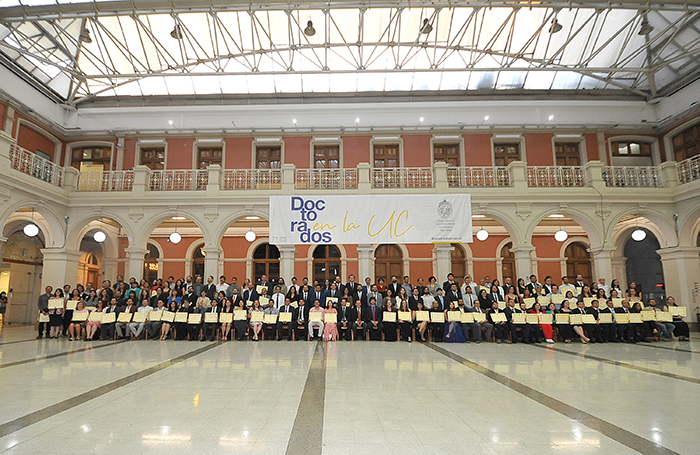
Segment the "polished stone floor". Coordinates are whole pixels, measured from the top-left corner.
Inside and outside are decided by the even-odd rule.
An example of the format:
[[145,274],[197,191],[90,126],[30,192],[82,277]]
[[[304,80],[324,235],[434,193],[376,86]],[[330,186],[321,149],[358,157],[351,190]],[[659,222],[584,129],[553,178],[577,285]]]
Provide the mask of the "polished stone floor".
[[364,342],[182,342],[166,341],[106,342],[70,342],[66,339],[37,341],[32,327],[5,327],[0,335],[0,454],[150,453],[323,454],[577,454],[599,453],[700,454],[700,339],[695,335],[691,343],[557,345],[436,344]]

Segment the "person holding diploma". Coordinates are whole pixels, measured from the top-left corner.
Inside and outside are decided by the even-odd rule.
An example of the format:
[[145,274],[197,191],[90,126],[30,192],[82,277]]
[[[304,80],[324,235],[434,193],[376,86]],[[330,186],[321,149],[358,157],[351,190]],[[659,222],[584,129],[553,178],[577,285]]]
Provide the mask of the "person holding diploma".
[[[68,328],[69,337],[69,341],[77,340],[81,338],[82,332],[86,326],[86,321],[71,321]],[[73,315],[78,314],[89,313],[84,304],[82,297],[78,303],[75,310],[73,311]]]
[[[564,339],[565,343],[571,343],[573,338],[573,330],[571,325],[567,323],[555,325],[561,338]],[[562,301],[561,307],[558,311],[558,313],[567,314],[571,315],[570,300],[566,299]],[[570,293],[573,295],[572,291],[567,291],[567,294]]]
[[[221,307],[217,299],[213,299],[211,302],[211,307],[207,309],[203,317],[203,321],[201,341],[203,342],[207,340],[207,335],[210,331],[209,341],[215,341],[217,335],[217,331],[219,327],[218,316],[221,310]],[[216,322],[206,323],[206,313],[211,313],[216,315]]]
[[[143,331],[145,326],[145,322],[129,322],[127,326],[132,335],[132,339],[138,339]],[[137,312],[147,315],[152,309],[149,304],[149,300],[147,296],[143,295],[141,305],[137,310]]]
[[[688,324],[682,319],[684,318],[680,315],[674,312],[673,317],[673,321],[672,321],[674,325],[673,334],[677,336],[679,341],[690,341],[689,338],[690,334]],[[667,306],[664,307],[664,311],[673,311],[670,309],[674,307],[678,308],[674,297],[670,296],[667,299]]]
[[337,312],[338,310],[338,322],[337,324],[338,336],[340,340],[344,340],[351,341],[351,327],[353,319],[351,315],[352,311],[352,304],[345,299],[341,299],[338,305]]
[[457,301],[450,301],[448,309],[444,312],[446,321],[444,325],[445,327],[445,342],[452,343],[465,343],[465,337],[462,330],[461,321],[455,321],[449,320],[449,316],[450,312],[459,311],[458,308],[459,302],[464,303],[461,298]]
[[[385,313],[391,313],[398,314],[394,304],[391,300],[386,300],[386,307],[383,311],[382,317],[383,325],[384,340],[389,342],[393,342],[397,341],[397,321],[385,321]],[[407,300],[405,299],[401,301],[404,307],[407,307]],[[403,287],[400,289],[404,289],[404,293],[406,291]]]
[[[275,323],[269,324],[264,322],[263,327],[264,334],[266,339],[275,340],[279,340],[278,325],[278,321],[273,322]],[[278,316],[279,312],[276,306],[275,301],[271,299],[268,305],[264,310],[264,315],[269,315]]]
[[258,321],[252,321],[252,313],[260,313],[264,314],[264,311],[260,304],[259,300],[253,300],[253,305],[249,310],[249,314],[250,326],[253,330],[253,341],[259,341],[259,335],[262,329],[262,322]]
[[[339,336],[337,323],[325,323],[323,333],[323,337],[324,341],[337,341]],[[325,315],[330,314],[338,314],[337,310],[333,305],[328,305],[324,312],[324,321],[325,319]],[[334,284],[330,285],[334,287]]]
[[428,310],[431,315],[431,322],[429,323],[429,327],[432,333],[432,340],[435,342],[442,342],[444,333],[444,323],[436,322],[432,322],[433,318],[432,313],[444,313],[444,309],[442,309],[440,304],[438,300],[433,302],[433,306]]
[[[221,323],[221,338],[224,342],[229,340],[229,335],[231,331],[233,323]],[[225,298],[221,309],[221,313],[228,313],[233,314],[234,307],[229,299]]]
[[[508,326],[510,330],[511,336],[510,342],[514,344],[517,343],[517,328],[521,328],[522,342],[527,343],[533,342],[530,337],[531,329],[531,325],[524,323],[517,323],[513,321],[513,314],[521,314],[525,312],[511,301],[509,305],[504,310],[506,317]],[[527,294],[528,288],[526,288],[525,296]]]
[[[92,341],[97,332],[101,325],[101,321],[88,321],[86,327],[86,341]],[[93,312],[102,313],[103,311],[103,301],[98,301],[97,307]]]
[[296,308],[295,315],[292,319],[296,320],[295,333],[296,340],[303,340],[307,338],[307,323],[309,319],[309,309],[304,299],[298,299],[298,307]]
[[[369,306],[367,309],[366,313],[368,317],[367,324],[367,330],[369,331],[370,339],[377,341],[381,340],[381,333],[383,332],[382,313],[382,309],[376,305],[376,300],[370,298],[369,302]],[[387,304],[390,300],[388,296],[385,300]]]
[[[150,311],[149,313],[149,320],[145,324],[145,328],[148,335],[151,339],[155,340],[159,340],[158,333],[159,335],[162,324],[162,320],[150,320]],[[165,310],[165,302],[162,300],[158,300],[157,305],[159,306],[155,309],[151,309],[152,312],[160,312],[162,317],[162,314]]]
[[[408,313],[408,317],[406,319],[402,319],[398,316],[398,324],[400,336],[400,340],[403,341],[412,342],[412,338],[411,334],[413,326],[413,319],[412,315],[413,313],[407,301],[402,301],[398,311],[402,313]],[[416,299],[415,302],[416,308],[419,302],[420,304],[420,299]],[[414,295],[417,290],[418,289],[414,289]]]
[[[49,317],[50,321],[50,332],[49,337],[54,339],[58,337],[61,331],[63,320],[64,308],[63,307],[59,308],[53,308],[48,310]],[[57,288],[52,297],[63,300],[63,292],[61,288]]]
[[[124,323],[116,322],[115,324],[115,328],[117,335],[118,339],[123,338],[124,334],[128,335],[128,323]],[[126,303],[126,305],[121,312],[123,313],[127,313],[131,314],[136,312],[136,307],[133,300],[129,298]]]
[[[418,302],[417,309],[412,313],[413,323],[414,327],[421,336],[421,341],[423,342],[427,341],[425,337],[425,334],[428,328],[429,321],[418,321],[416,316],[418,311],[428,311],[423,302]],[[435,303],[435,299],[431,302]]]
[[[538,324],[539,328],[542,332],[547,343],[553,343],[553,331],[552,324]],[[534,303],[529,311],[530,314],[546,314],[542,311],[540,303],[536,302]]]
[[368,328],[367,319],[368,319],[367,312],[368,308],[363,308],[361,300],[355,300],[355,306],[351,315],[353,339],[356,340],[365,340]]
[[[585,335],[583,324],[576,324],[571,326],[574,331],[580,338],[582,343],[586,344],[591,340]],[[583,300],[579,300],[577,303],[577,308],[574,308],[571,312],[571,314],[579,314],[584,315],[588,314],[585,308]]]
[[[105,323],[101,324],[100,331],[100,340],[110,340],[114,338],[115,332],[115,326],[116,322],[112,322],[110,323]],[[119,312],[117,304],[117,300],[114,296],[110,302],[109,306],[102,311],[105,313],[115,313],[115,318]]]
[[63,318],[62,324],[63,326],[63,336],[67,336],[69,327],[72,321],[73,310],[68,308],[67,303],[70,300],[77,301],[81,300],[81,296],[82,294],[80,290],[76,288],[69,293],[65,293],[65,302]]
[[[498,302],[493,301],[491,308],[487,314],[487,318],[489,322],[493,325],[496,341],[496,343],[501,343],[507,338],[508,334],[508,326],[506,320],[495,320],[495,315],[504,312],[498,309]],[[481,290],[484,292],[486,290]]]
[[[321,307],[321,303],[319,299],[314,299],[314,305],[309,311],[308,336],[309,341],[313,340],[317,338],[321,338],[323,333],[324,325],[323,321],[311,321],[311,313],[319,313],[323,314],[324,309]],[[314,329],[318,329],[318,335],[315,334]]]

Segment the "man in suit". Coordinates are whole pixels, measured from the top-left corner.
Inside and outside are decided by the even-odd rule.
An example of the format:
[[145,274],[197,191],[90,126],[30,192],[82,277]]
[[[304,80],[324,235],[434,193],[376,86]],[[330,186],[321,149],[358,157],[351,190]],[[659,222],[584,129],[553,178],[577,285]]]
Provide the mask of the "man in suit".
[[[618,324],[618,336],[620,341],[628,342],[632,343],[636,343],[638,340],[636,336],[636,324]],[[625,314],[629,315],[631,313],[630,306],[628,301],[622,301],[622,308],[616,308],[615,311],[618,314]]]
[[[489,342],[492,340],[492,335],[494,326],[487,318],[482,322],[478,322],[477,323],[475,319],[475,324],[479,324],[480,327],[477,331],[473,333],[473,339],[476,341],[481,339],[482,329],[486,329],[485,339]],[[478,299],[474,301],[474,308],[471,312],[476,313],[486,314],[487,310],[482,309],[480,305],[480,301]],[[473,327],[476,328],[476,326]]]
[[[217,315],[217,322],[211,323],[203,322],[202,333],[201,341],[206,341],[208,332],[210,332],[209,341],[215,341],[217,335],[217,331],[219,327],[218,318],[221,308],[218,304],[218,301],[215,299],[211,301],[211,307],[205,311],[208,313],[212,313]],[[206,316],[206,313],[203,317],[203,320]]]
[[529,276],[529,281],[526,285],[526,289],[527,287],[530,291],[531,295],[536,295],[536,290],[538,286],[543,286],[537,280],[537,276],[533,274]]
[[408,296],[412,295],[414,286],[410,283],[410,279],[407,275],[403,277],[403,282],[402,286],[405,290],[406,291],[406,295]]
[[[123,338],[124,334],[124,330],[127,329],[128,323],[122,323],[118,322],[114,324],[118,339]],[[122,312],[130,314],[135,313],[137,309],[132,299],[127,299],[126,305]],[[128,335],[128,330],[126,334]]]
[[[502,286],[503,294],[504,296],[508,294],[510,288],[514,287],[513,286],[511,277],[506,277],[504,281],[504,285]],[[474,296],[478,293],[474,292]]]
[[340,340],[351,340],[351,327],[352,325],[354,312],[352,307],[348,305],[347,299],[341,299],[336,306],[337,316],[337,327]]
[[237,288],[233,288],[232,295],[230,299],[231,303],[232,303],[232,307],[237,308],[239,305],[240,301],[244,300]]
[[546,276],[542,288],[543,292],[544,290],[544,295],[551,295],[552,293],[552,284],[553,286],[552,277],[550,276]]
[[308,303],[313,301],[312,298],[311,291],[308,285],[303,285],[301,290],[300,291],[299,295],[301,300],[304,300],[308,305]]
[[[344,286],[349,289],[350,295],[354,296],[355,298],[355,293],[357,288],[357,284],[358,284],[355,280],[355,276],[354,274],[350,274],[348,278],[348,282]],[[342,291],[341,294],[342,296]]]
[[248,287],[244,292],[243,295],[243,300],[246,301],[246,305],[250,304],[251,306],[253,301],[259,300],[260,296],[257,291],[256,292],[255,285],[251,282],[249,282]]
[[587,285],[586,284],[583,280],[583,276],[580,274],[579,273],[576,277],[576,282],[574,283],[575,287],[580,288],[582,288]]
[[321,308],[325,308],[325,297],[320,284],[316,284],[314,289],[311,293],[310,298],[313,303],[317,300],[318,300]]
[[[278,320],[271,324],[263,323],[263,332],[266,340],[271,340],[275,339],[279,341],[280,340],[279,331],[279,327]],[[271,300],[269,305],[265,308],[264,313],[266,315],[271,315],[278,316],[279,312],[275,305],[273,301]]]
[[[577,325],[573,327],[574,331],[581,337],[582,342],[586,343],[590,341],[595,341],[588,335],[591,335],[591,324],[582,324],[580,327],[583,331],[580,332],[576,329],[580,328]],[[571,314],[579,314],[584,315],[589,314],[587,310],[584,305],[584,301],[579,301],[576,308],[572,309]]]
[[281,318],[278,319],[277,326],[278,340],[282,339],[283,330],[287,329],[288,333],[287,337],[288,341],[292,341],[294,331],[295,315],[296,315],[295,310],[291,305],[290,299],[286,298],[283,305],[279,309],[279,314],[288,313],[292,314],[291,322],[284,322],[280,321]]
[[350,315],[353,316],[351,325],[355,340],[365,340],[368,327],[368,321],[367,309],[363,307],[361,301],[357,300],[355,301],[354,312]]
[[445,311],[448,307],[448,302],[443,292],[443,288],[438,288],[437,290],[437,294],[435,297],[435,301],[437,301],[439,306],[440,310]]
[[616,323],[616,312],[613,302],[610,298],[606,303],[606,307],[599,311],[600,314],[612,314],[612,324],[600,324],[601,332],[604,341],[617,343],[618,341]]
[[401,284],[398,283],[397,279],[398,278],[394,275],[391,276],[391,281],[387,287],[387,289],[391,291],[393,297],[395,297],[398,295]]
[[201,292],[204,288],[203,278],[200,274],[195,277],[195,281],[193,285],[194,289],[194,292],[196,296],[200,296]]
[[419,291],[418,287],[414,288],[412,293],[409,297],[408,299],[408,303],[409,309],[413,311],[417,310],[418,306],[418,303],[423,301],[422,300]]
[[462,298],[456,282],[453,282],[449,290],[445,294],[446,305],[443,310],[449,307],[449,303],[454,301],[455,302]]
[[190,314],[198,314],[202,315],[199,323],[193,324],[187,323],[187,330],[189,337],[189,341],[195,341],[200,339],[200,335],[204,316],[203,316],[206,311],[206,309],[203,304],[203,300],[198,300],[195,307],[190,310]]
[[528,324],[517,324],[512,321],[512,315],[514,314],[525,313],[522,309],[515,307],[513,300],[510,300],[504,310],[511,335],[511,341],[513,344],[517,343],[517,329],[520,328],[522,332],[522,341],[525,343],[529,343],[532,341],[530,340],[531,326]]
[[[323,294],[323,297],[324,303],[328,297],[335,298],[339,298],[342,294],[338,293],[338,288],[336,282],[331,282],[333,283],[330,283],[329,289],[325,290]],[[330,307],[330,305],[327,306]]]
[[[466,342],[469,343],[470,341],[470,337],[469,333],[471,328],[472,336],[475,342],[479,343],[481,339],[481,325],[477,322],[468,323],[466,322],[461,322],[460,325]],[[464,301],[461,298],[457,303],[457,309],[462,313],[468,313],[471,311],[466,308]]]
[[356,300],[360,301],[362,304],[362,306],[367,306],[368,300],[368,299],[367,295],[363,292],[362,287],[359,283],[356,285],[356,289],[354,295]]
[[216,285],[214,284],[214,280],[213,276],[209,276],[207,279],[207,283],[204,287],[205,292],[207,293],[207,297],[211,300],[215,299],[216,291]]
[[470,275],[466,275],[464,278],[464,282],[460,288],[461,295],[463,296],[467,293],[467,288],[471,288],[472,290],[473,295],[477,295],[478,288],[477,284],[473,282]]
[[454,274],[450,272],[447,276],[447,279],[443,284],[442,288],[446,294],[448,292],[452,289],[452,284],[456,284],[456,282],[454,278]]
[[[599,324],[590,324],[587,328],[592,343],[594,341],[600,343],[606,341],[603,336],[603,327]],[[592,306],[587,309],[587,313],[593,315],[595,320],[598,321],[600,312],[598,300],[594,300],[591,304]]]
[[370,289],[366,296],[367,300],[368,299],[374,298],[377,304],[377,306],[382,307],[384,306],[383,298],[382,294],[378,291],[378,288],[376,284],[372,284]]
[[370,336],[370,340],[380,341],[383,328],[382,317],[383,313],[381,308],[376,305],[376,300],[370,298],[369,302],[369,306],[366,311],[368,318],[367,323]]
[[[115,328],[115,323],[106,323],[102,322],[100,329],[101,334],[100,336],[101,340],[110,340],[114,338]],[[119,313],[117,305],[117,299],[113,297],[110,302],[110,305],[104,309],[104,313],[116,313],[117,318]]]
[[471,286],[467,286],[465,289],[466,292],[462,295],[462,299],[465,307],[468,311],[473,311],[475,304],[478,300],[477,296],[475,292],[473,292],[473,288]]
[[295,328],[295,332],[296,340],[305,340],[307,337],[307,326],[309,319],[309,307],[304,299],[298,301],[298,307],[295,312],[294,320],[296,321]]
[[261,278],[257,284],[257,285],[262,286],[266,289],[267,289],[266,296],[271,296],[273,291],[272,283],[269,282],[266,274],[262,274]]

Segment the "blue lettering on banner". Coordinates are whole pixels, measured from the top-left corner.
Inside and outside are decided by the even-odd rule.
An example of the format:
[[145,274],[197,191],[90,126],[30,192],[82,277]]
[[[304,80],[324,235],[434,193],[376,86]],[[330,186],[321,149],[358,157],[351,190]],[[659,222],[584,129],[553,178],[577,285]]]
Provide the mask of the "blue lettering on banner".
[[[326,203],[323,199],[313,200],[295,196],[291,198],[291,211],[299,213],[300,220],[291,221],[291,232],[295,232],[299,233],[299,239],[300,243],[332,243],[332,232],[321,232],[315,231],[316,227],[310,227],[308,222],[313,222],[318,220],[319,212],[323,211],[326,207]],[[326,224],[320,223],[320,229],[333,229]],[[319,223],[311,223],[318,227]]]

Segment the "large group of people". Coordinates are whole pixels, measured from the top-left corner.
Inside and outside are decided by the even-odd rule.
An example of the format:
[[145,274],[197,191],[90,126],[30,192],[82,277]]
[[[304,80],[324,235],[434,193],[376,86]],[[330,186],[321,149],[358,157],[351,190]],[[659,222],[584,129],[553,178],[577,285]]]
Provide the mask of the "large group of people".
[[373,281],[368,277],[360,284],[352,274],[345,283],[340,276],[321,282],[293,277],[288,285],[281,277],[272,283],[265,274],[255,281],[245,279],[240,286],[236,278],[215,277],[157,280],[150,283],[132,278],[126,283],[120,275],[114,284],[105,279],[100,289],[79,285],[54,289],[49,285],[38,301],[40,316],[37,338],[67,336],[70,340],[133,339],[211,341],[220,340],[359,340],[518,343],[564,342],[569,343],[644,342],[662,340],[689,341],[689,327],[684,321],[686,307],[678,306],[672,296],[659,303],[653,298],[643,300],[641,290],[633,281],[623,292],[617,279],[607,285],[604,278],[588,285],[580,274],[572,282],[565,275],[557,285],[548,275],[541,284],[535,275],[513,282],[508,277],[503,284],[486,276],[474,282],[468,274],[459,284],[451,272],[441,286],[433,275],[426,284],[421,277],[413,284],[408,276]]

